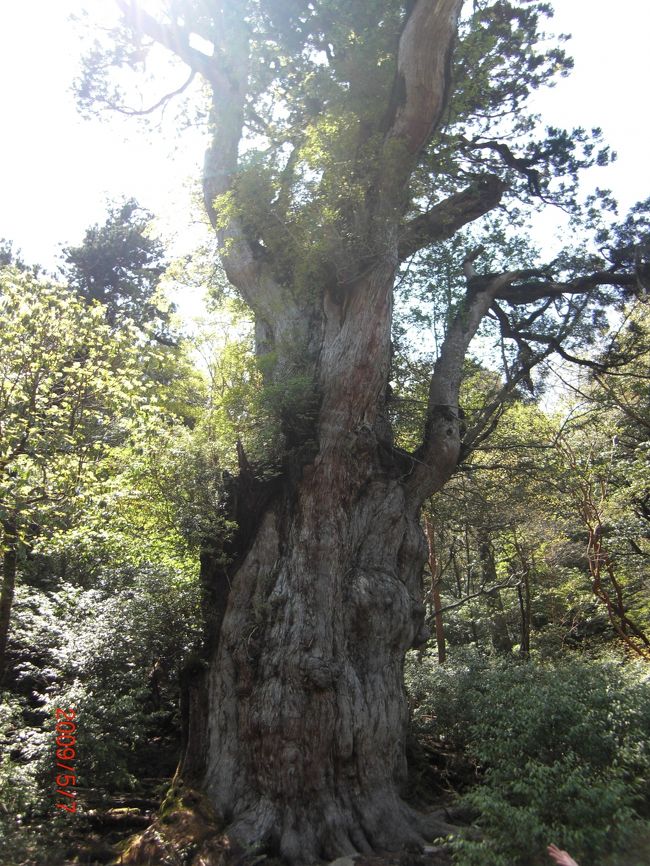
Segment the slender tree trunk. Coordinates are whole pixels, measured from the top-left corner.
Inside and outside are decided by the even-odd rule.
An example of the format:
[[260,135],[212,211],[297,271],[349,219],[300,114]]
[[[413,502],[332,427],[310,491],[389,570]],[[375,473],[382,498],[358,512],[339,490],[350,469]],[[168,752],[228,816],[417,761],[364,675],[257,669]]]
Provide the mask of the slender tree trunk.
[[3,562],[3,582],[0,597],[0,686],[3,682],[7,671],[7,649],[11,612],[13,603],[17,570],[18,542],[15,519],[3,520],[4,537],[3,542],[4,547]]
[[521,636],[519,653],[522,657],[528,658],[530,654],[530,641],[532,616],[530,582],[530,574],[534,564],[530,562],[524,546],[519,542],[516,531],[513,534],[513,540],[519,559],[521,566],[522,579],[518,586],[518,596],[521,620]]
[[438,658],[439,663],[442,664],[446,661],[446,641],[444,627],[444,623],[442,617],[442,606],[439,587],[439,578],[432,585],[431,594],[434,607],[435,629]]
[[528,574],[526,571],[522,580],[522,584],[518,586],[518,592],[521,620],[521,630],[520,655],[525,658],[529,658],[530,652],[531,609],[530,598],[530,587]]
[[[502,599],[499,590],[494,589],[486,593],[486,603],[491,612],[490,626],[491,642],[496,653],[505,655],[512,653],[512,642],[508,631],[507,622]],[[479,553],[483,575],[483,582],[486,587],[495,586],[498,580],[493,548],[489,538],[486,533],[479,537]]]
[[428,562],[431,575],[431,598],[434,610],[435,631],[438,657],[438,663],[443,664],[446,659],[446,644],[444,626],[442,615],[442,607],[439,586],[440,579],[438,573],[435,548],[433,523],[425,516],[425,530],[428,547]]

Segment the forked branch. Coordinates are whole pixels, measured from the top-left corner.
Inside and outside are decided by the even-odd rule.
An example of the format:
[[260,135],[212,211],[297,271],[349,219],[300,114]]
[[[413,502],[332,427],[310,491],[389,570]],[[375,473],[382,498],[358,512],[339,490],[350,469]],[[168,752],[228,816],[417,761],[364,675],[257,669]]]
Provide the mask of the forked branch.
[[[503,299],[513,306],[556,298],[566,294],[586,294],[600,285],[627,287],[636,285],[636,275],[627,273],[599,272],[562,283],[550,279],[547,269],[524,269],[481,275],[475,270],[474,263],[481,251],[480,247],[468,255],[464,263],[467,286],[464,302],[449,327],[431,377],[427,405],[427,416],[422,443],[415,453],[418,462],[408,484],[422,500],[440,488],[452,474],[460,459],[479,443],[497,415],[499,406],[521,382],[532,388],[529,375],[532,368],[555,351],[568,360],[577,360],[563,348],[561,336],[536,335],[529,327],[542,313],[545,308],[535,310],[520,323],[523,327],[514,327],[497,302]],[[484,318],[492,308],[497,316],[504,336],[515,340],[518,347],[518,363],[508,376],[508,380],[470,432],[468,441],[462,441],[462,415],[458,402],[464,362],[469,345]],[[531,349],[530,342],[542,343],[543,348],[536,352]]]

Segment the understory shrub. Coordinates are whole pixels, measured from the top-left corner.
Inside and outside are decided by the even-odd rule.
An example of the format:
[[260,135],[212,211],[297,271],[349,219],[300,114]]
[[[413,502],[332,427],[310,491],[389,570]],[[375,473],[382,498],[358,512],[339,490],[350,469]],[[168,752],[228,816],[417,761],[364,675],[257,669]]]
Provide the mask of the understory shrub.
[[76,708],[75,774],[80,793],[92,787],[99,795],[135,787],[142,776],[169,775],[175,767],[180,732],[179,705],[179,670],[200,633],[197,584],[171,572],[142,567],[138,571],[116,570],[106,574],[102,587],[89,590],[63,583],[55,593],[19,585],[16,595],[11,632],[12,688],[0,710],[0,825],[4,817],[14,827],[44,814],[57,816],[53,806],[55,708]]
[[571,660],[554,663],[491,661],[466,654],[461,661],[440,666],[431,659],[410,660],[407,673],[416,734],[432,737],[461,749],[476,766],[481,781],[462,797],[478,814],[477,824],[483,835],[481,841],[459,839],[453,842],[456,862],[462,866],[521,866],[549,862],[544,850],[551,841],[570,851],[576,859],[592,866],[602,862],[608,853],[622,848],[647,814],[650,801],[650,678],[646,669],[629,662]]

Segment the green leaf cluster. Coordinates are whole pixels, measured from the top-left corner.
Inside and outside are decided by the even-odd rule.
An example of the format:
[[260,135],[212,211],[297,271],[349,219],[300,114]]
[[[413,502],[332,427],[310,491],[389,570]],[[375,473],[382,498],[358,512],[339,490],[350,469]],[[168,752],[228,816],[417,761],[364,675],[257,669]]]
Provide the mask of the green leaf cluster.
[[463,748],[481,776],[481,783],[465,794],[464,803],[475,811],[482,841],[459,837],[452,844],[458,866],[521,864],[542,861],[546,847],[552,840],[582,862],[603,863],[610,852],[624,849],[627,841],[642,825],[637,813],[650,794],[647,783],[650,758],[646,734],[650,718],[650,685],[643,668],[602,661],[563,660],[550,665],[493,663],[472,653],[461,656],[452,665],[434,666],[428,658],[410,661],[406,680],[416,704],[414,723],[417,729],[455,749]]

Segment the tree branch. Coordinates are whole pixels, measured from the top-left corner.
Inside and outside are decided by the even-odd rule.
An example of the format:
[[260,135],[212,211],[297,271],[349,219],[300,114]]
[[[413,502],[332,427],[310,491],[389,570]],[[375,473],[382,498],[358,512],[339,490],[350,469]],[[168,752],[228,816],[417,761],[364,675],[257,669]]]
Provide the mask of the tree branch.
[[190,45],[190,32],[177,24],[168,26],[163,24],[131,0],[115,0],[123,15],[126,23],[136,32],[141,33],[171,51],[191,67],[193,71],[200,74],[215,86],[221,88],[227,88],[231,86],[226,77],[219,68],[215,60]]
[[478,597],[484,595],[488,595],[496,591],[509,588],[515,588],[521,585],[521,581],[517,581],[513,583],[508,581],[486,588],[482,587],[477,591],[468,595],[453,603],[446,605],[439,610],[440,614],[459,607]]
[[460,142],[463,147],[470,149],[487,149],[497,153],[506,166],[513,169],[526,178],[529,192],[547,202],[542,193],[540,173],[534,166],[542,161],[543,153],[531,158],[515,157],[508,145],[502,142],[492,140],[482,142],[470,141],[461,137]]
[[519,367],[508,376],[506,381],[496,393],[491,401],[481,409],[474,423],[463,438],[460,454],[459,461],[464,460],[486,440],[496,428],[509,397],[521,383],[529,381],[531,369],[547,358],[554,350],[550,348],[538,354],[530,356],[525,363],[520,359]]
[[462,5],[462,0],[415,0],[403,28],[399,42],[397,58],[397,70],[391,103],[388,114],[387,139],[402,141],[410,154],[416,155],[426,143],[442,118],[450,87],[452,51],[456,35],[458,19]]
[[203,191],[206,210],[216,234],[226,275],[255,313],[256,319],[256,339],[258,350],[269,352],[281,341],[291,344],[306,327],[295,302],[273,277],[264,259],[256,238],[251,238],[235,213],[224,223],[215,208],[223,195],[233,190],[233,183],[237,173],[239,145],[243,132],[246,103],[246,85],[250,71],[249,34],[243,14],[224,5],[220,11],[223,32],[218,42],[212,41],[215,56],[210,57],[190,45],[192,30],[174,21],[168,24],[159,21],[132,0],[116,0],[126,23],[134,32],[146,36],[169,50],[187,64],[194,74],[201,74],[211,86],[212,102],[210,113],[211,140],[206,152],[203,175]]
[[550,335],[540,335],[529,332],[519,331],[519,338],[548,345],[552,352],[556,352],[565,360],[579,366],[584,366],[598,372],[605,372],[607,369],[607,365],[584,358],[579,358],[571,354],[563,348],[559,339]]
[[[528,282],[521,285],[512,285],[512,283],[525,278],[523,270],[520,277],[515,277],[504,284],[494,296],[498,300],[503,300],[512,305],[524,305],[544,299],[559,297],[565,294],[575,294],[586,293],[600,286],[617,286],[621,288],[637,288],[637,279],[635,274],[626,273],[598,272],[563,283],[550,280],[544,281]],[[534,275],[535,272],[528,272]]]
[[496,175],[487,175],[470,187],[444,200],[426,212],[410,220],[403,228],[398,249],[399,260],[403,261],[419,250],[433,243],[449,239],[463,226],[487,213],[500,203],[505,185]]
[[[529,383],[529,370],[554,351],[552,346],[535,356],[526,345],[520,353],[519,366],[495,400],[486,410],[479,426],[475,425],[466,443],[462,442],[463,425],[458,400],[464,362],[467,350],[483,319],[497,299],[512,291],[512,284],[545,273],[538,269],[523,269],[496,274],[478,275],[471,264],[478,254],[478,249],[466,258],[467,292],[461,308],[450,325],[444,340],[430,380],[427,409],[427,417],[422,443],[414,455],[417,463],[409,480],[409,486],[417,497],[425,498],[440,489],[454,471],[460,460],[490,427],[503,399],[522,381]],[[510,325],[502,311],[498,310],[504,327],[511,332]]]
[[145,116],[154,112],[158,109],[166,105],[170,100],[184,92],[192,83],[196,75],[196,71],[192,69],[188,78],[180,87],[173,91],[166,94],[153,105],[145,109],[131,109],[113,104],[109,105],[110,109],[129,116]]
[[430,380],[425,428],[422,443],[414,454],[417,463],[407,485],[421,502],[441,488],[453,473],[461,455],[462,421],[458,400],[464,360],[470,343],[493,300],[493,295],[501,283],[497,278],[478,292],[468,287],[464,303],[452,322],[445,337]]

